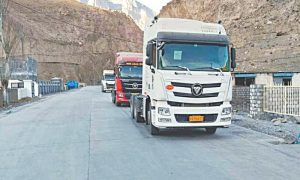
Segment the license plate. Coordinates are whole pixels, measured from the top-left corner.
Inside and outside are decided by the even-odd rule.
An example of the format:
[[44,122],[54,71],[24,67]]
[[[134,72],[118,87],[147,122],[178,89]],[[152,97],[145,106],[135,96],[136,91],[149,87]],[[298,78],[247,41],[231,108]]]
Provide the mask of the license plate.
[[189,116],[189,122],[203,122],[204,120],[204,116],[196,115],[191,115],[193,116]]

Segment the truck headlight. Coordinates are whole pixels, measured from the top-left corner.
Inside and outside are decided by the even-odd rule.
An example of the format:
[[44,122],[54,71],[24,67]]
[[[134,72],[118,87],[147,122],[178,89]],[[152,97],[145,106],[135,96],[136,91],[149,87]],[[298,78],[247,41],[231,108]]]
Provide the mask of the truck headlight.
[[228,108],[223,108],[222,113],[222,115],[227,115],[231,114],[232,110],[232,108],[230,107],[226,107]]
[[117,92],[118,97],[123,98],[125,97],[125,94],[122,92]]
[[158,114],[162,115],[163,116],[171,116],[170,111],[170,109],[168,108],[159,107],[158,110]]

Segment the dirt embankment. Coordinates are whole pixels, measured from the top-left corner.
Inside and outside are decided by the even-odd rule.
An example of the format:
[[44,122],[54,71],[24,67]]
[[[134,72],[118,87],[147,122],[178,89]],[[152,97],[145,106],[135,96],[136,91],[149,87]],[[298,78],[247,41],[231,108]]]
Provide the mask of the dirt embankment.
[[[114,54],[119,51],[125,51],[142,52],[142,32],[134,22],[123,13],[104,10],[87,6],[73,0],[13,0],[10,4],[9,11],[9,15],[13,23],[21,25],[23,31],[25,35],[25,44],[24,53],[32,56],[39,62],[38,67],[38,75],[39,79],[48,79],[57,76],[66,79],[73,79],[90,84],[93,84],[99,81],[99,76],[103,69],[110,68],[111,70],[113,64]],[[21,46],[19,42],[12,55],[21,55]]]

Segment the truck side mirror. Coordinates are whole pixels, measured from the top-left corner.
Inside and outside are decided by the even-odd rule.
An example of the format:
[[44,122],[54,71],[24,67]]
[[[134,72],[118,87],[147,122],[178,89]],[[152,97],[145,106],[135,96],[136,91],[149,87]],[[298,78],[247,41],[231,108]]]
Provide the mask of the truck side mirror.
[[148,66],[154,65],[152,63],[153,55],[152,57],[153,52],[152,54],[153,50],[153,44],[152,43],[148,43],[146,49],[146,57],[147,55],[146,60],[146,65],[150,65]]
[[236,68],[236,49],[235,48],[231,48],[231,68],[234,69]]

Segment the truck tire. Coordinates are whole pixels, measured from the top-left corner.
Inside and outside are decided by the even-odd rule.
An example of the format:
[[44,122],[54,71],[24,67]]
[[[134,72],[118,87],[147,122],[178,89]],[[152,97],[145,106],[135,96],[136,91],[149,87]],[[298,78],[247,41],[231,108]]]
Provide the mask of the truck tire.
[[159,133],[159,128],[155,127],[152,123],[152,117],[151,110],[151,106],[150,101],[147,106],[147,119],[148,123],[150,126],[150,131],[151,135],[158,135]]
[[118,100],[115,100],[115,105],[118,107],[122,106],[120,105],[122,104],[116,101]]
[[112,95],[112,101],[115,105],[119,107],[120,105],[121,107],[121,103],[118,103],[117,100],[115,92],[113,92]]
[[115,101],[115,97],[112,97],[112,103],[115,104],[116,100]]
[[217,129],[216,127],[207,127],[209,128],[204,128],[206,129],[206,133],[209,134],[215,134]]
[[115,98],[114,91],[112,91],[111,94],[112,99],[112,103],[116,104],[115,103]]
[[135,112],[134,101],[134,97],[131,97],[130,102],[130,110],[132,119],[135,119]]
[[135,110],[135,115],[134,115],[137,123],[143,123],[144,121],[144,120],[141,115],[141,113],[139,113],[136,111]]

